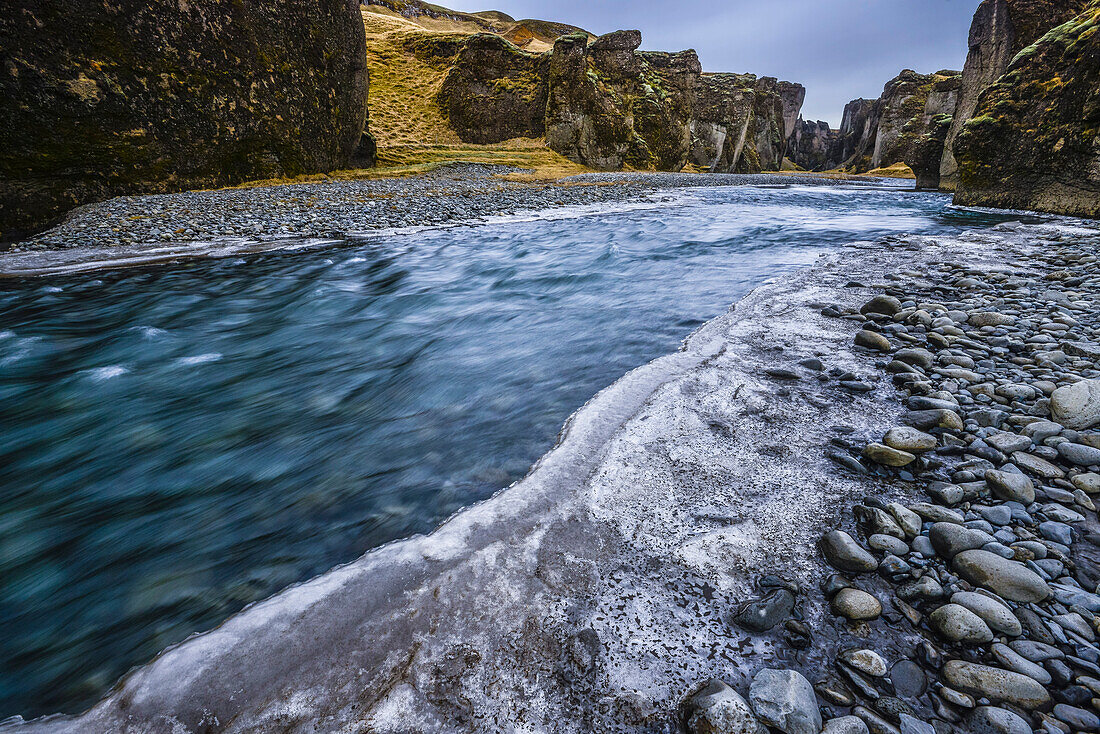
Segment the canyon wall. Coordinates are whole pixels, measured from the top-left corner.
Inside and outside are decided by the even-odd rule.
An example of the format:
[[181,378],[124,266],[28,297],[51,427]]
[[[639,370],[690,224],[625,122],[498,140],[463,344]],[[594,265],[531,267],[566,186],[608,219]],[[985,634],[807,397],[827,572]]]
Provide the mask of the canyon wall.
[[642,35],[637,31],[619,31],[602,36],[589,44],[586,36],[575,34],[558,38],[551,53],[548,103],[546,109],[546,141],[551,148],[570,159],[601,170],[615,170],[626,166],[642,169],[680,170],[686,164],[691,141],[690,125],[697,81],[702,71],[694,51],[675,53],[638,53]]
[[24,0],[0,17],[0,182],[0,237],[10,239],[41,228],[75,206],[121,194],[222,186],[250,179],[328,171],[347,165],[356,152],[364,126],[368,82],[363,25],[356,0],[272,0],[262,3],[225,3],[214,0],[70,0]]
[[807,121],[799,119],[788,143],[787,159],[801,168],[811,171],[823,171],[837,168],[844,160],[838,156],[842,146],[840,131],[830,129],[829,123],[822,121]]
[[942,114],[953,112],[957,99],[961,76],[959,72],[943,70],[929,75],[906,69],[887,83],[881,96],[877,100],[856,99],[846,105],[840,130],[832,131],[826,123],[801,122],[789,142],[789,159],[799,167],[818,171],[839,167],[856,174],[916,159],[916,153],[928,147],[925,138],[941,125]]
[[610,33],[593,40],[581,32],[557,37],[551,50],[537,55],[520,49],[498,35],[479,34],[468,38],[452,59],[437,99],[449,122],[464,142],[493,144],[513,137],[545,137],[549,147],[572,160],[603,171],[630,168],[680,171],[689,163],[715,172],[755,172],[780,168],[806,92],[801,85],[751,75],[703,74],[695,51],[667,52],[640,51],[641,33],[633,30]]
[[1044,211],[1079,216],[1100,217],[1100,0],[1093,0],[1080,15],[1048,32],[1013,58],[1004,75],[982,91],[977,100],[973,116],[960,129],[953,150],[958,167],[958,185],[955,199],[958,204]]
[[974,116],[981,93],[1006,72],[1011,61],[1020,52],[1052,28],[1066,22],[1085,9],[1088,0],[983,0],[976,12],[970,30],[968,55],[964,66],[958,102],[945,143],[940,167],[939,186],[946,190],[955,190],[958,178],[958,168],[953,149],[954,143],[966,122]]

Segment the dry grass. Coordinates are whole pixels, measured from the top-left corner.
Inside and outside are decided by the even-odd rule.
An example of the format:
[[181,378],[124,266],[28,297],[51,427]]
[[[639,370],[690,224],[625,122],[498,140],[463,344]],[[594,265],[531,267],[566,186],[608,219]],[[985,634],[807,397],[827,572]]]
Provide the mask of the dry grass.
[[515,180],[539,180],[554,179],[585,172],[590,169],[575,163],[548,148],[542,140],[520,138],[493,145],[475,145],[469,144],[417,146],[392,146],[379,152],[379,170],[391,170],[412,166],[426,166],[457,162],[506,165],[529,169],[532,173],[510,175],[506,177]]
[[862,174],[866,176],[906,179],[915,179],[916,177],[913,171],[908,165],[899,162],[887,167],[877,168]]
[[371,78],[369,101],[370,127],[380,149],[397,145],[432,145],[461,143],[458,136],[450,127],[435,101],[447,68],[425,62],[409,51],[404,42],[412,35],[429,35],[430,31],[409,20],[375,11],[376,5],[371,10],[363,12],[367,41],[367,63]]

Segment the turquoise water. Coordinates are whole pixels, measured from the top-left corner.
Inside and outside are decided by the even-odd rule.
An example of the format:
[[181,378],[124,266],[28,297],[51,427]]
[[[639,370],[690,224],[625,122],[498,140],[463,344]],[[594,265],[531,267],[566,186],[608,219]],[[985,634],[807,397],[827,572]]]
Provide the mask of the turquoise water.
[[567,416],[625,372],[675,348],[688,333],[755,287],[843,243],[901,232],[946,233],[1002,221],[992,216],[947,210],[944,196],[846,188],[724,188],[692,191],[659,208],[482,225],[350,241],[321,251],[261,255],[73,277],[0,282],[0,682],[0,716],[80,710],[96,700],[128,669],[197,631],[208,629],[243,607],[396,538],[429,531],[447,516],[515,481],[550,447]]

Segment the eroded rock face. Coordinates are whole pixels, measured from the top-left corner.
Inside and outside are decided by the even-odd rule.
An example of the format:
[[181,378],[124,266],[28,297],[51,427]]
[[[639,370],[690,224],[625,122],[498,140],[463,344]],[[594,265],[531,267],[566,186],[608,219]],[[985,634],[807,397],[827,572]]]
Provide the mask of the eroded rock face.
[[929,173],[917,184],[934,187],[938,174],[938,164],[949,123],[957,103],[961,80],[960,72],[944,70],[929,74],[921,74],[907,69],[886,84],[882,94],[877,100],[855,99],[846,106],[842,126],[838,132],[833,157],[847,170],[857,173],[902,162],[912,165],[915,161]]
[[1017,55],[1004,75],[981,94],[973,117],[965,123],[953,146],[959,169],[956,204],[1037,210],[1080,216],[1100,217],[1100,20],[1100,2],[1093,1],[1083,13],[1052,30]]
[[841,142],[840,157],[842,161],[850,163],[865,156],[868,171],[870,151],[873,150],[879,115],[876,109],[876,101],[861,98],[849,102],[845,107],[839,134]]
[[745,74],[703,74],[695,51],[670,52],[639,51],[641,32],[625,29],[592,40],[585,32],[557,36],[552,50],[538,55],[524,51],[497,34],[478,34],[463,41],[461,47],[432,54],[450,65],[437,100],[461,139],[477,144],[496,143],[513,137],[545,137],[549,147],[574,161],[601,170],[632,168],[680,171],[689,161],[715,172],[755,172],[780,169],[806,91],[801,85]]
[[787,150],[788,130],[795,131],[805,91],[802,86],[770,77],[759,78],[750,74],[717,73],[702,75],[697,89],[692,126],[691,162],[702,168],[719,173],[755,173],[765,170],[779,170]]
[[27,0],[0,18],[0,97],[0,237],[12,238],[42,227],[77,205],[121,194],[219,186],[252,179],[328,171],[349,164],[364,127],[368,83],[363,26],[357,3],[346,0],[272,0],[262,3],[156,0],[74,0],[66,3]]
[[1005,73],[1014,56],[1052,28],[1066,22],[1085,9],[1088,0],[983,0],[976,12],[970,29],[968,54],[963,71],[956,112],[946,139],[940,167],[940,186],[947,190],[954,190],[958,183],[958,165],[953,147],[966,122],[974,116],[982,92]]
[[755,78],[751,75],[725,74],[703,74],[697,89],[694,118],[692,124],[692,139],[691,161],[696,165],[714,172],[729,172],[735,170],[744,150],[752,117],[755,97]]
[[544,135],[548,85],[549,56],[525,53],[499,35],[485,33],[468,37],[447,72],[437,99],[450,124],[463,141],[478,144],[494,143],[517,137],[538,137]]
[[800,119],[796,125],[795,130],[788,143],[787,158],[792,162],[802,168],[813,171],[822,171],[838,167],[844,160],[840,157],[842,142],[839,131],[832,130],[826,121],[805,121]]
[[556,41],[549,64],[549,92],[546,113],[546,138],[550,147],[570,159],[598,169],[611,170],[625,166],[679,171],[686,164],[691,140],[690,127],[696,84],[702,71],[694,50],[671,54],[636,52],[642,37],[637,31],[619,31],[599,38],[589,46],[587,37],[579,35],[564,36]]

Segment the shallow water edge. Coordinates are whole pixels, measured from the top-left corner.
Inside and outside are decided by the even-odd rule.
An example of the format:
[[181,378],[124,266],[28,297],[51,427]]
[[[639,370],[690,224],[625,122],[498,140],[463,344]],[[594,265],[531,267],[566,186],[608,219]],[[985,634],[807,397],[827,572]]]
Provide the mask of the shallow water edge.
[[[888,383],[867,397],[848,400],[827,394],[828,411],[785,395],[759,373],[766,366],[816,354],[839,366],[860,369],[846,331],[815,316],[812,304],[823,301],[858,302],[869,290],[843,287],[852,278],[871,285],[891,268],[916,266],[922,258],[952,256],[991,264],[1026,251],[1042,226],[943,239],[912,237],[850,249],[787,281],[759,289],[688,339],[681,351],[634,371],[594,398],[570,420],[557,447],[522,482],[455,516],[435,533],[380,547],[356,561],[250,608],[214,631],[187,641],[131,675],[116,693],[83,717],[39,722],[32,726],[67,731],[129,731],[158,720],[191,731],[217,720],[218,730],[338,728],[358,722],[380,731],[402,731],[402,725],[447,730],[555,722],[573,731],[598,722],[618,728],[634,695],[669,706],[701,675],[723,673],[734,681],[776,653],[766,648],[746,651],[698,601],[706,588],[715,609],[727,608],[746,591],[751,571],[764,568],[807,580],[822,572],[812,542],[823,518],[835,518],[867,485],[855,478],[839,478],[824,465],[818,433],[823,420],[851,423],[874,433],[896,415]],[[611,694],[614,711],[592,706],[602,698],[578,679],[543,679],[562,665]],[[703,649],[722,649],[725,662],[698,659]],[[774,437],[781,437],[793,454],[773,456]],[[816,608],[814,621],[829,623]],[[600,640],[598,654],[587,642]]]

